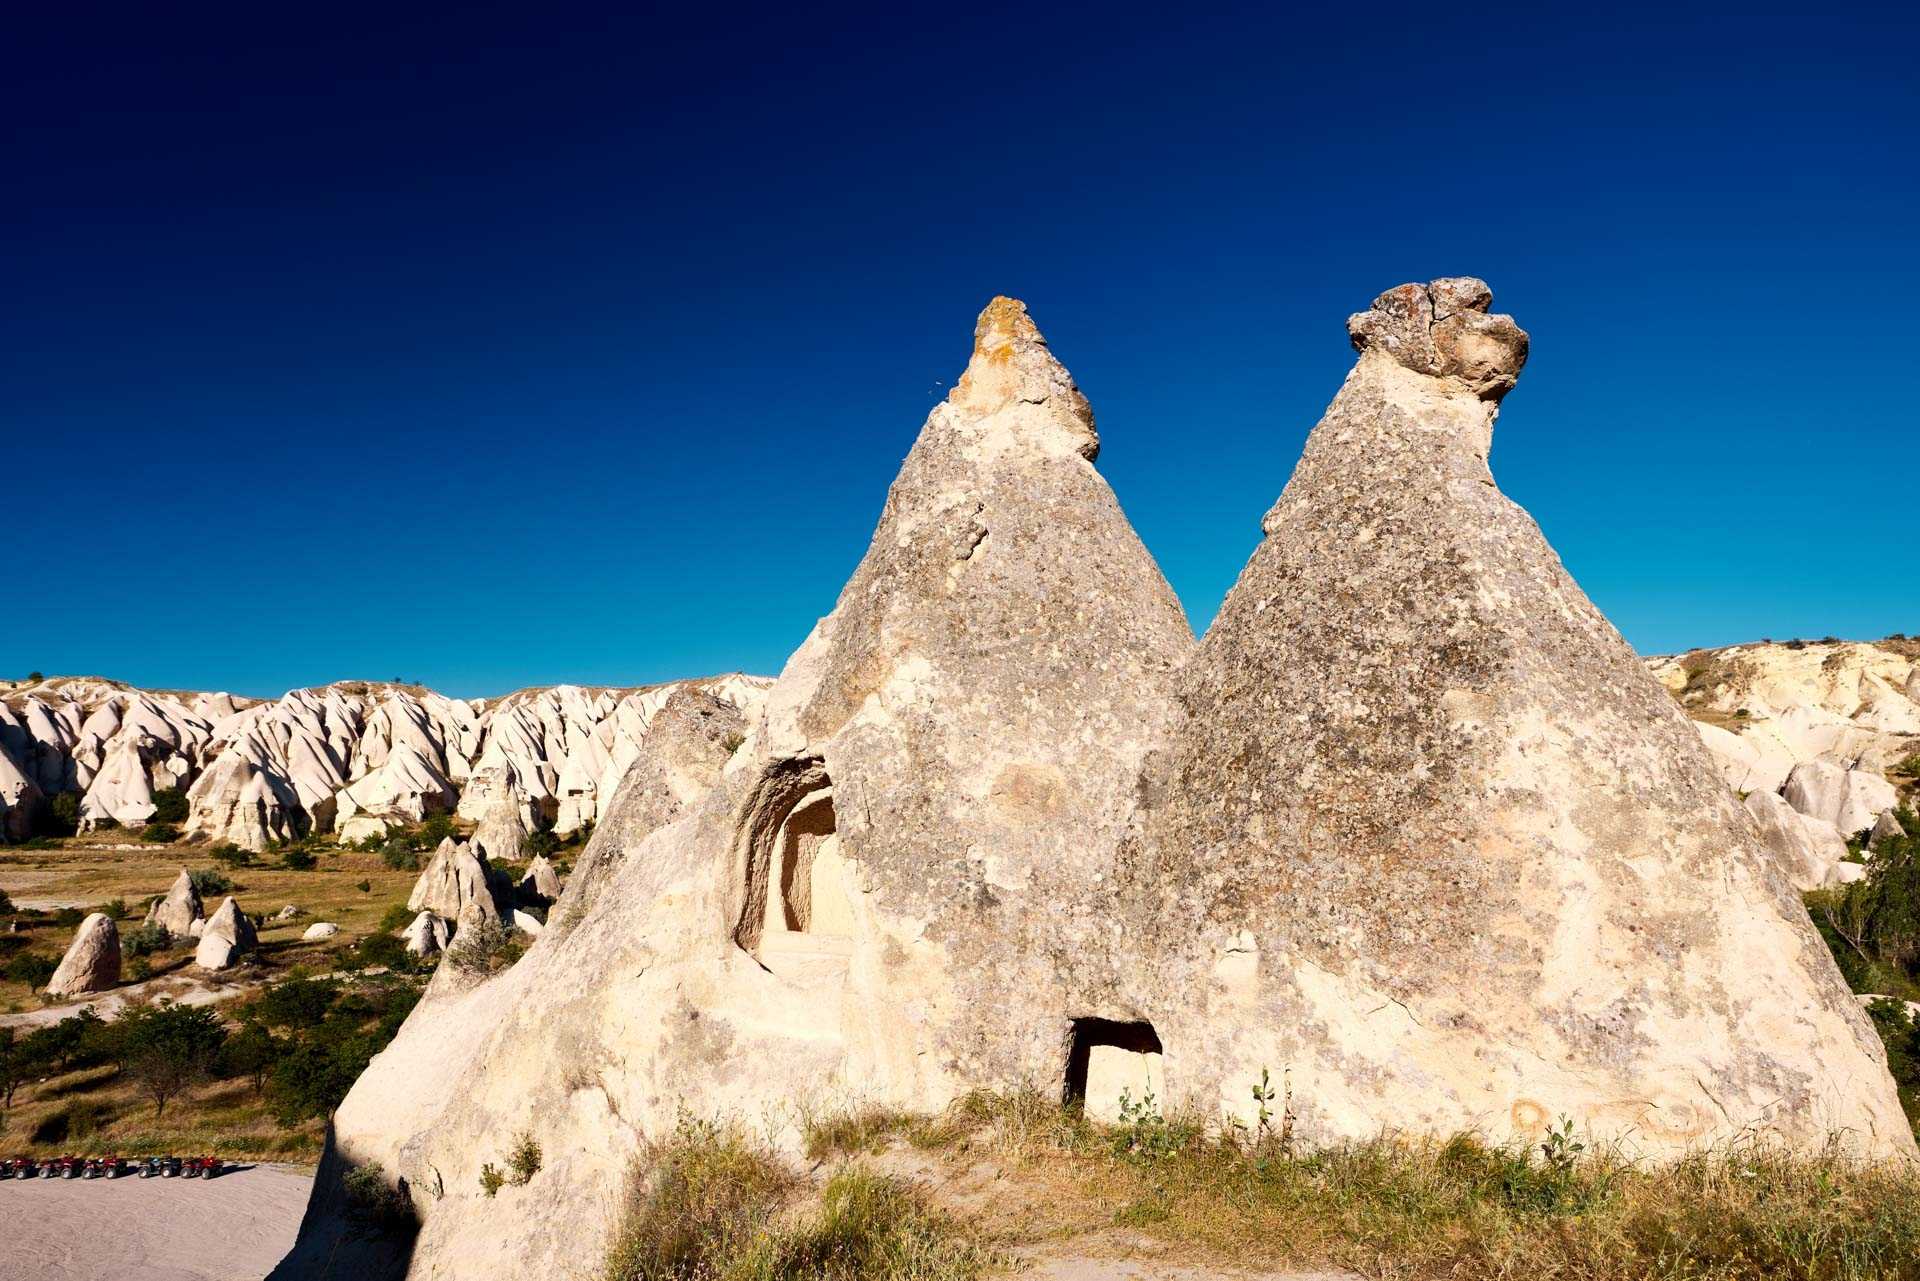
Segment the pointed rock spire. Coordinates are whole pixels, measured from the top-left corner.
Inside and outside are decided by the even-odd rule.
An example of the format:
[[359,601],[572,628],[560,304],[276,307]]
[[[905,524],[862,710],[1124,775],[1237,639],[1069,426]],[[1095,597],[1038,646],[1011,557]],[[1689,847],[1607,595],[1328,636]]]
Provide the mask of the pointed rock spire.
[[1099,442],[1090,405],[1066,369],[1054,356],[1021,301],[997,295],[981,313],[976,324],[973,352],[967,368],[949,395],[949,404],[969,417],[989,417],[1010,409],[1025,411],[1037,408],[1041,413],[1025,413],[1024,426],[1038,438],[1046,427],[1053,430],[1043,434],[1091,461],[1098,455]]
[[1265,534],[1180,681],[1182,716],[1166,772],[1144,790],[1167,798],[1151,814],[1136,933],[1155,940],[1140,969],[1161,972],[1168,1004],[1183,983],[1203,982],[1236,1012],[1229,1029],[1183,1013],[1160,1033],[1193,1048],[1182,1077],[1197,1096],[1244,1098],[1247,1064],[1288,1064],[1303,1138],[1348,1137],[1399,1128],[1531,1136],[1555,1117],[1648,1151],[1672,1151],[1751,1126],[1810,1142],[1846,1130],[1871,1152],[1912,1154],[1914,1145],[1873,1039],[1786,878],[1677,705],[1572,581],[1534,523],[1496,489],[1485,459],[1496,398],[1517,377],[1526,342],[1510,318],[1486,315],[1490,294],[1478,280],[1391,289],[1349,325],[1361,354],[1264,524]]

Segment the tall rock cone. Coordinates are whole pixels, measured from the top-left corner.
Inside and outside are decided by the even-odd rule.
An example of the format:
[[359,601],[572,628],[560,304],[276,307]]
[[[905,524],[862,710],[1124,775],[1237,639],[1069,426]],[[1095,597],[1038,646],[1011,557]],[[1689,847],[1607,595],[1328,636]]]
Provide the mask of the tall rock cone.
[[[789,1103],[863,1099],[937,1109],[967,1089],[1062,1077],[1072,1018],[1105,1011],[1117,984],[1106,895],[1140,769],[1171,721],[1173,678],[1195,643],[1180,606],[1092,464],[1098,443],[1088,405],[1018,302],[996,298],[981,316],[967,373],[928,418],[887,497],[871,546],[836,605],[795,654],[744,736],[691,702],[657,724],[539,937],[519,962],[491,979],[436,977],[432,991],[342,1104],[301,1237],[280,1276],[297,1276],[358,1250],[339,1181],[346,1167],[373,1161],[406,1184],[424,1221],[407,1276],[566,1278],[603,1257],[635,1154],[687,1111],[793,1121]],[[524,1213],[482,1195],[478,1172],[519,1131],[531,1132],[545,1155]],[[379,1260],[355,1259],[356,1275],[382,1275]]]
[[1359,358],[1263,525],[1265,535],[1180,681],[1181,722],[1128,875],[1137,930],[1162,940],[1138,966],[1167,1054],[1169,1095],[1245,1112],[1263,1066],[1288,1082],[1299,1131],[1308,1140],[1372,1134],[1384,1128],[1533,1136],[1558,1119],[1657,1155],[1750,1128],[1813,1143],[1835,1134],[1870,1154],[1915,1154],[1879,1045],[1789,886],[1680,710],[1568,575],[1532,520],[1496,488],[1486,462],[1498,400],[1517,379],[1528,341],[1476,279],[1394,288],[1348,323]]

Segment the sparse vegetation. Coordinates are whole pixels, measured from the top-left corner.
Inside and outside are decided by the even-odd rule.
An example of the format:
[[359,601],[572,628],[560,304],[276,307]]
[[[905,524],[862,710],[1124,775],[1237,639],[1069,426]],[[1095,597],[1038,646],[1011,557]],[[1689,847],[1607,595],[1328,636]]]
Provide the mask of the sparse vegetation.
[[177,843],[181,836],[179,829],[171,824],[155,822],[144,826],[139,833],[139,840],[151,844],[168,844]]
[[498,922],[489,920],[462,929],[456,936],[446,955],[449,962],[464,973],[486,976],[497,973],[511,966],[523,954],[524,946],[512,932]]
[[527,1184],[542,1166],[542,1149],[530,1132],[523,1132],[517,1139],[507,1158],[508,1167],[511,1172],[511,1181],[517,1186]]
[[156,1006],[130,1009],[110,1025],[110,1044],[123,1072],[154,1105],[154,1115],[158,1117],[173,1098],[209,1076],[228,1034],[215,1013],[207,1008],[162,1003]]
[[[1631,1161],[1610,1147],[1588,1145],[1565,1118],[1531,1146],[1496,1145],[1467,1134],[1443,1141],[1384,1137],[1295,1154],[1280,1140],[1286,1105],[1263,1126],[1221,1128],[1195,1116],[1162,1117],[1142,1100],[1122,1126],[1101,1126],[1034,1093],[969,1095],[941,1118],[820,1119],[809,1136],[838,1135],[860,1153],[873,1150],[875,1126],[947,1147],[956,1162],[991,1160],[1024,1212],[1003,1225],[1013,1244],[1053,1243],[1090,1230],[1089,1211],[1106,1206],[1109,1222],[1151,1238],[1172,1256],[1233,1269],[1345,1268],[1367,1276],[1444,1277],[1467,1281],[1530,1277],[1630,1279],[1909,1278],[1920,1276],[1920,1175],[1899,1166],[1866,1164],[1833,1149],[1799,1154],[1757,1139],[1730,1142],[1669,1164]],[[613,1277],[782,1275],[721,1267],[641,1270],[616,1253]],[[665,1237],[640,1196],[622,1247]],[[726,1150],[726,1131],[683,1127],[711,1162]],[[788,1193],[760,1193],[754,1203],[777,1206]]]
[[222,843],[212,847],[207,853],[216,862],[229,869],[236,870],[251,866],[254,862],[254,856],[251,851],[230,843]]
[[207,868],[190,870],[188,876],[196,894],[204,900],[232,893],[236,887],[236,883],[218,869]]
[[155,824],[178,824],[186,822],[189,814],[189,804],[185,792],[178,788],[168,788],[155,791],[151,796],[155,809],[149,820]]
[[814,1204],[806,1204],[802,1181],[764,1146],[738,1129],[683,1119],[672,1135],[649,1151],[605,1271],[608,1281],[678,1281],[682,1279],[873,1278],[877,1281],[969,1281],[997,1261],[977,1232],[932,1207],[924,1193],[910,1184],[856,1165],[845,1166],[830,1176]]
[[385,1231],[411,1229],[415,1224],[412,1206],[406,1195],[389,1181],[384,1169],[378,1162],[353,1167],[345,1173],[342,1182],[350,1214],[364,1224],[376,1230]]

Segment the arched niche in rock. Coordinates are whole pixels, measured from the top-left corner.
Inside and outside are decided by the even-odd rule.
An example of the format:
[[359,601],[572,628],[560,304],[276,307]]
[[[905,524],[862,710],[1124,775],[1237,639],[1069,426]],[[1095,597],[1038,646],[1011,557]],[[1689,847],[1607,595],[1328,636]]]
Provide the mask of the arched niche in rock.
[[757,957],[766,949],[805,948],[853,938],[854,922],[846,886],[847,866],[839,845],[833,786],[819,757],[776,762],[754,789],[743,811],[735,854],[740,896],[734,939],[745,950]]

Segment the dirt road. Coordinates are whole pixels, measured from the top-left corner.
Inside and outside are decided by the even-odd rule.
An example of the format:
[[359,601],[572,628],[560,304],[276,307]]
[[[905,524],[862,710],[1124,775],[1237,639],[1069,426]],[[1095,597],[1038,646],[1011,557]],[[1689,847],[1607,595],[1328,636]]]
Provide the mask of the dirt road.
[[0,1280],[9,1281],[92,1281],[121,1275],[147,1281],[260,1281],[289,1249],[304,1210],[313,1171],[307,1166],[256,1165],[233,1170],[213,1180],[119,1178],[114,1180],[0,1180],[0,1241]]

